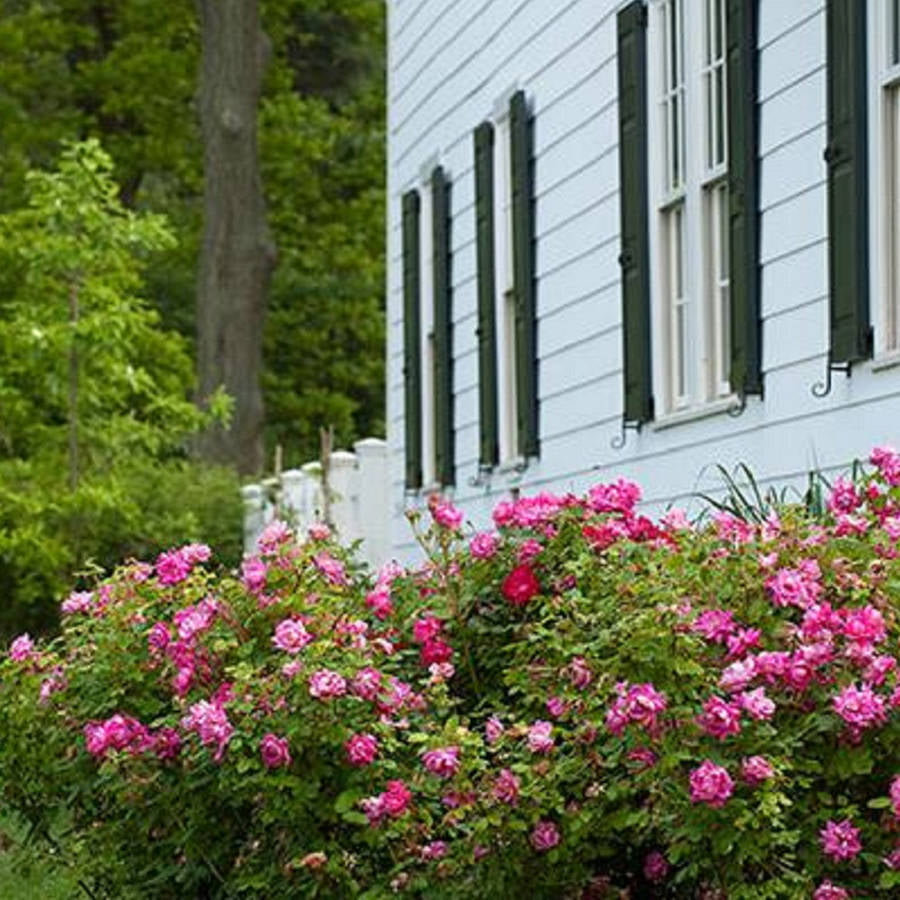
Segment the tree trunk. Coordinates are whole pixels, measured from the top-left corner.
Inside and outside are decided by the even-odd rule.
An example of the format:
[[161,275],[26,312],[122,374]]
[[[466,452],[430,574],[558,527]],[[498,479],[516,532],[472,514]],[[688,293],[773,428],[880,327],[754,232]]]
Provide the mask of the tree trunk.
[[204,459],[235,465],[242,474],[256,474],[263,465],[263,404],[260,383],[263,327],[269,282],[275,259],[275,249],[268,230],[260,175],[257,141],[257,116],[262,80],[270,49],[260,24],[259,0],[197,0],[202,40],[199,101],[204,150],[204,231],[200,257],[197,297],[198,377],[201,404],[221,385],[236,402],[229,428],[213,427],[200,437],[199,450]]

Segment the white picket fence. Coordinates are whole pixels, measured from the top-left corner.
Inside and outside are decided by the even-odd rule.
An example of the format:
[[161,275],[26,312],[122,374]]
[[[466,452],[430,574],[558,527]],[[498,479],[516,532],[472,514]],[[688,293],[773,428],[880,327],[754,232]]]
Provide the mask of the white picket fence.
[[[361,540],[360,555],[374,567],[386,561],[390,552],[389,529],[389,490],[387,444],[382,439],[368,438],[353,443],[353,451],[335,451],[331,453],[328,480],[329,492],[328,517],[340,540],[345,543]],[[326,515],[325,492],[320,461],[312,461],[296,469],[285,470],[279,477],[243,487],[244,515],[244,550],[248,553],[253,551],[258,536],[266,525],[278,515],[303,532],[313,523],[325,521]]]

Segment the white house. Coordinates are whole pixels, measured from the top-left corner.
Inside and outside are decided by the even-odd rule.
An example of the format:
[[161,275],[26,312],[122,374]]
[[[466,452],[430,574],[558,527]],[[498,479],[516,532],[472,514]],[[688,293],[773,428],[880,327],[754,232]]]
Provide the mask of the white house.
[[799,483],[811,467],[833,472],[880,443],[900,443],[900,0],[389,0],[388,431],[394,551],[409,555],[413,548],[403,511],[437,488],[451,495],[477,525],[486,524],[494,502],[511,491],[574,490],[622,474],[640,481],[650,506],[682,505],[715,482],[710,464],[747,462],[762,483]]

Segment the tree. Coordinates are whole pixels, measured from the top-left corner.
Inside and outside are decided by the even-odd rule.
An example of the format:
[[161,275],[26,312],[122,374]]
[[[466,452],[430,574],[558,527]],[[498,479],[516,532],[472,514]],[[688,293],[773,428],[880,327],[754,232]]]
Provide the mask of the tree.
[[[208,421],[190,400],[192,365],[184,338],[160,327],[159,317],[142,296],[142,273],[150,257],[172,245],[173,238],[163,217],[127,210],[121,202],[110,159],[94,140],[67,146],[55,171],[31,171],[26,181],[27,206],[0,217],[0,593],[0,634],[11,621],[45,627],[53,622],[56,593],[89,558],[104,566],[124,555],[146,552],[203,531],[194,511],[202,505],[178,489],[186,483],[214,482],[223,494],[217,514],[237,536],[240,527],[236,484],[219,473],[193,469],[187,479],[185,453],[189,437]],[[224,413],[222,397],[212,403],[218,416]]]
[[[259,0],[262,20],[272,43],[271,60],[260,88],[259,155],[270,226],[280,256],[269,290],[269,314],[263,329],[263,384],[267,446],[284,443],[286,460],[298,463],[317,453],[319,426],[333,424],[342,443],[383,429],[384,0]],[[24,173],[29,167],[48,167],[57,156],[60,140],[96,135],[113,156],[120,200],[129,208],[165,212],[178,241],[152,256],[145,270],[145,293],[169,328],[177,328],[194,346],[199,255],[203,233],[203,143],[196,101],[201,52],[200,18],[194,5],[177,0],[4,0],[0,29],[0,211],[19,207],[25,194]]]

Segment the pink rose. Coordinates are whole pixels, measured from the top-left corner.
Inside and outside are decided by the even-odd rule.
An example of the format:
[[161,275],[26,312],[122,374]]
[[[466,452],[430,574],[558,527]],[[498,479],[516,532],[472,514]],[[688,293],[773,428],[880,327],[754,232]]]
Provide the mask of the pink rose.
[[449,530],[454,531],[459,530],[463,522],[463,512],[448,501],[442,501],[438,496],[433,496],[428,502],[429,510],[435,522],[440,526]]
[[552,734],[553,725],[549,722],[540,720],[530,726],[527,737],[528,748],[535,753],[549,753],[553,748],[555,743]]
[[459,746],[448,746],[427,751],[422,754],[422,762],[426,769],[433,774],[443,778],[452,777],[459,769]]
[[345,679],[338,673],[331,670],[323,669],[315,672],[311,675],[308,683],[310,695],[320,699],[327,699],[333,697],[343,696],[346,692],[347,687]]
[[526,563],[515,567],[504,579],[501,586],[501,591],[504,597],[514,606],[524,606],[536,595],[540,592],[540,585],[531,566]]
[[520,784],[520,780],[509,768],[504,768],[500,772],[495,780],[492,792],[494,797],[498,800],[511,806],[516,804],[519,796]]
[[669,873],[671,867],[664,855],[659,850],[653,850],[645,857],[643,869],[645,878],[652,883],[659,883],[665,880]]
[[552,822],[545,820],[541,820],[535,826],[530,835],[530,842],[533,848],[538,852],[545,852],[558,845],[561,839],[560,833],[556,825]]
[[734,784],[726,769],[707,759],[698,767],[691,772],[690,780],[691,801],[695,803],[703,802],[714,808],[723,807],[733,792]]
[[724,740],[730,735],[738,734],[741,730],[740,719],[740,707],[736,704],[727,702],[716,696],[712,696],[704,704],[702,713],[697,717],[697,721],[700,726],[707,734],[720,740]]
[[846,890],[833,884],[828,880],[824,880],[817,888],[813,894],[812,900],[849,900],[850,895]]
[[377,738],[367,733],[353,734],[345,743],[345,749],[350,765],[361,767],[371,764],[377,756],[379,745]]
[[478,559],[490,559],[495,555],[499,546],[499,537],[492,533],[486,532],[482,532],[475,535],[471,540],[469,544],[469,550],[472,557]]
[[767,780],[775,775],[775,771],[771,764],[762,756],[757,755],[745,758],[742,762],[742,776],[747,783],[755,786]]
[[34,644],[28,633],[24,633],[13,640],[10,646],[9,652],[9,656],[12,661],[19,662],[27,661],[35,655],[34,650]]
[[264,767],[271,769],[289,766],[291,762],[288,742],[287,738],[280,738],[272,733],[267,733],[260,742],[260,751]]
[[853,859],[861,852],[860,830],[853,825],[851,819],[846,819],[839,822],[829,820],[820,832],[820,840],[824,854],[836,861],[845,861]]
[[297,654],[308,645],[314,638],[307,632],[302,622],[294,619],[284,619],[276,626],[274,635],[272,639],[272,644],[279,649],[290,654]]

